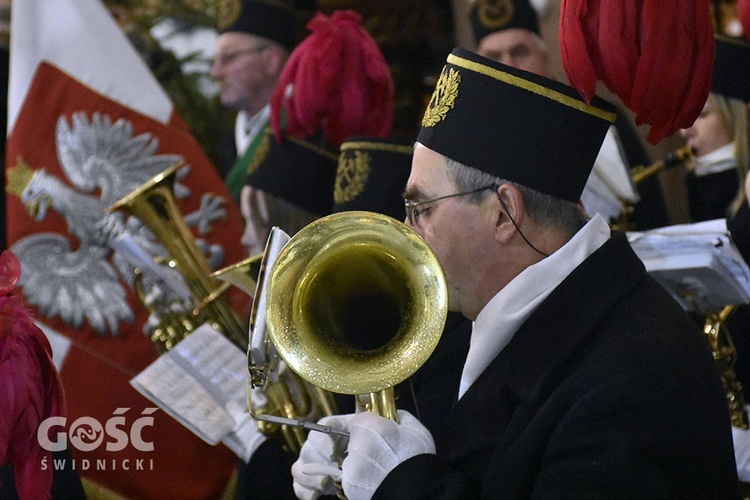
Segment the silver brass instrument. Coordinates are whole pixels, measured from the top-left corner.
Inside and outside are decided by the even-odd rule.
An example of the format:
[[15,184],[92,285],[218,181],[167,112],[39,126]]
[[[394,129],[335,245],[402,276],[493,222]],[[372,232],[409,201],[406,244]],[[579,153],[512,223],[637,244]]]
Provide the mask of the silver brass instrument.
[[369,212],[341,212],[320,219],[306,226],[287,243],[272,268],[267,291],[266,317],[269,335],[279,354],[291,369],[313,385],[332,392],[351,395],[370,394],[370,410],[397,422],[393,387],[413,374],[430,356],[441,336],[447,313],[447,287],[441,266],[433,252],[420,236],[406,225],[387,216]]
[[214,293],[222,283],[209,276],[211,270],[179,211],[174,194],[175,174],[184,163],[180,162],[167,169],[109,207],[108,211],[122,210],[136,217],[154,233],[171,257],[177,270],[183,277],[195,300],[195,308],[186,316],[175,320],[170,326],[158,329],[152,339],[158,350],[167,350],[177,343],[195,327],[208,321],[241,349],[247,349],[246,329],[238,314],[228,304],[223,297]]

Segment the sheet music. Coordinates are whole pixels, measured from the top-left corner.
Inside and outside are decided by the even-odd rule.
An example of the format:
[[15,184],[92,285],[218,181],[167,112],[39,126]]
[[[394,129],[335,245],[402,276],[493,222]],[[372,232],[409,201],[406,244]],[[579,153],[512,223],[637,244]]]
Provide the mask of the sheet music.
[[258,436],[257,423],[249,414],[246,407],[246,395],[248,380],[246,355],[224,336],[209,325],[204,324],[155,361],[129,382],[135,389],[209,444],[215,445],[221,441],[242,458],[248,457],[263,438]]
[[634,250],[644,263],[648,272],[663,285],[686,310],[703,312],[734,304],[744,304],[750,302],[750,270],[732,241],[724,219],[717,219],[698,223],[677,225],[640,232],[629,232],[628,238]]

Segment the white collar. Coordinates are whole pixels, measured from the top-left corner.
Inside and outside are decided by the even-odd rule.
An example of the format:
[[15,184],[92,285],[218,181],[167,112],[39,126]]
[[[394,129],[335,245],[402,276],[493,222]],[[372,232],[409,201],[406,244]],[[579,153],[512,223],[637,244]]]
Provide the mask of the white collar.
[[462,396],[510,341],[518,329],[555,288],[576,268],[596,250],[608,240],[611,234],[609,226],[598,213],[563,246],[551,255],[524,270],[494,296],[481,310],[473,324],[469,351],[463,370],[458,397]]
[[714,151],[696,158],[696,165],[694,171],[695,176],[703,176],[734,169],[736,164],[736,160],[734,155],[735,143],[733,142],[721,147]]
[[270,105],[266,105],[257,113],[251,116],[244,111],[240,111],[237,115],[235,126],[235,143],[238,157],[242,156],[255,137],[261,130],[270,117]]

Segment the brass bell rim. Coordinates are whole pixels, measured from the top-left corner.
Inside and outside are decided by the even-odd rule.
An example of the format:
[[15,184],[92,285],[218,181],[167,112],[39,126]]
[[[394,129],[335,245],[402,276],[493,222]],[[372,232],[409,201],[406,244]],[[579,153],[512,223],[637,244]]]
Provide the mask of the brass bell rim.
[[177,171],[185,165],[184,160],[179,160],[144,183],[137,188],[108,207],[105,211],[112,212],[121,209],[140,199],[147,193],[162,185],[175,175]]
[[[447,286],[442,268],[433,251],[416,232],[400,221],[378,213],[362,211],[348,211],[329,215],[313,222],[294,235],[283,249],[272,269],[267,289],[266,310],[269,337],[281,357],[294,372],[312,384],[328,391],[344,394],[362,394],[378,392],[394,386],[411,376],[430,356],[441,337],[447,313]],[[336,261],[340,253],[352,250],[376,254],[410,279],[406,285],[409,290],[407,318],[410,327],[403,327],[386,345],[365,351],[332,344],[312,338],[297,327],[302,323],[301,296],[324,266]]]

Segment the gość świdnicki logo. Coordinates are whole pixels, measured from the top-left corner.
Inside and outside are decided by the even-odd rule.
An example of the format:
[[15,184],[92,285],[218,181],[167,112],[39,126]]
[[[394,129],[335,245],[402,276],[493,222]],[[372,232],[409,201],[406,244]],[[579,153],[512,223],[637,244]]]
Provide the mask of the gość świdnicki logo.
[[[154,448],[153,442],[144,440],[144,428],[153,427],[154,419],[152,415],[158,408],[145,408],[128,428],[128,420],[125,414],[131,408],[117,408],[104,424],[92,417],[79,417],[67,427],[67,418],[58,416],[45,419],[40,425],[37,432],[38,443],[44,449],[52,452],[65,450],[69,446],[83,452],[91,452],[103,445],[107,452],[119,452],[130,446],[141,452],[152,452]],[[79,458],[77,464],[74,458],[68,465],[65,459],[55,459],[53,464],[54,470],[68,469],[77,470],[153,470],[153,458],[148,458],[132,460],[128,458],[120,460],[99,458],[92,460]],[[44,458],[40,465],[44,471],[50,466]]]

